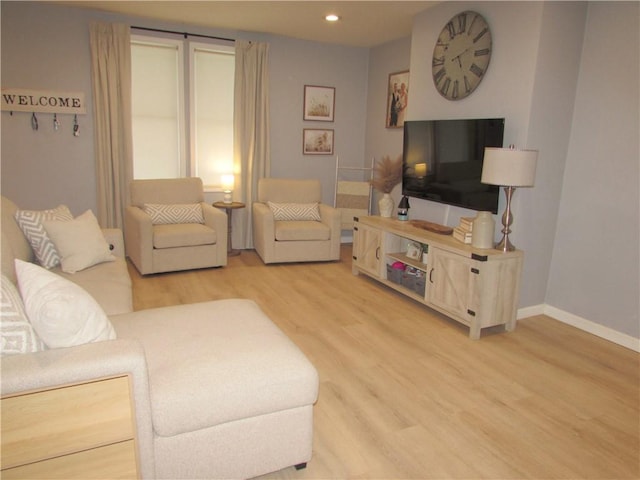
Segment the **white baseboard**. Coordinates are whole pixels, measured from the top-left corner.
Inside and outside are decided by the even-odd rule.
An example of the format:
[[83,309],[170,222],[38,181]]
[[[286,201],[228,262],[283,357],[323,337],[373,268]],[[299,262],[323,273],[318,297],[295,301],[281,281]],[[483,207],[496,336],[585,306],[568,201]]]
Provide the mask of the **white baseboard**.
[[544,303],[539,305],[531,306],[518,309],[517,314],[517,318],[518,320],[532,316],[545,314],[545,307]]
[[624,347],[640,353],[640,339],[631,336],[604,326],[549,305],[543,304],[523,308],[518,310],[517,317],[519,319],[542,314],[547,315],[561,322],[572,326]]

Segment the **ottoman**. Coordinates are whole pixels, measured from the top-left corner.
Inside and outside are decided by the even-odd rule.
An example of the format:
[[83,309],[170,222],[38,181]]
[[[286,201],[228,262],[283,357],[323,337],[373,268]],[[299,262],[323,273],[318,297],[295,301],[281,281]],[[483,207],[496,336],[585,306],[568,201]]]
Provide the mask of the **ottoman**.
[[143,346],[147,363],[156,474],[157,478],[248,478],[295,465],[301,467],[312,457],[313,407],[318,395],[318,373],[301,351],[261,310],[252,300],[231,299],[139,311],[110,317],[119,339],[135,339]]

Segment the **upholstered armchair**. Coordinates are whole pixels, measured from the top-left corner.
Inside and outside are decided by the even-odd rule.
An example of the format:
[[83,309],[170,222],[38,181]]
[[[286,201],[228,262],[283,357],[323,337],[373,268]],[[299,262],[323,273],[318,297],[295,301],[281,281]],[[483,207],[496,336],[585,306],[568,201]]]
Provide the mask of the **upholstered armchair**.
[[264,263],[323,261],[331,261],[340,259],[341,216],[337,209],[322,203],[321,183],[317,180],[307,180],[262,178],[258,184],[257,201],[253,205],[253,233],[254,247]]
[[125,246],[126,253],[141,274],[147,274],[221,266],[227,265],[227,217],[225,213],[204,202],[203,184],[199,177],[173,179],[133,180],[130,186],[131,204],[125,208],[124,226]]

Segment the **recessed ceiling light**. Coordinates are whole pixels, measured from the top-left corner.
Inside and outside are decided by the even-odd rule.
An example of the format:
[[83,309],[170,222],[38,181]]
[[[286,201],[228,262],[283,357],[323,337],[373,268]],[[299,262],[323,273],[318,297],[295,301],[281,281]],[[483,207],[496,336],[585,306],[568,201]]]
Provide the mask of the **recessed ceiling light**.
[[325,16],[325,20],[331,22],[335,22],[339,20],[340,18],[338,15],[334,14],[330,14]]

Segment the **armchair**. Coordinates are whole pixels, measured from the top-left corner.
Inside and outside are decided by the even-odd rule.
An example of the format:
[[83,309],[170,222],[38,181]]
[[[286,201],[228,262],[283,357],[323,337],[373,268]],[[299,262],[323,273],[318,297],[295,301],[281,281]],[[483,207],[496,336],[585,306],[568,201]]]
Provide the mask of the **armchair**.
[[[340,260],[341,215],[337,209],[322,203],[321,185],[318,180],[306,180],[263,178],[258,181],[258,199],[253,205],[253,233],[254,247],[264,263],[319,261],[327,261]],[[280,211],[283,215],[274,215],[274,209]],[[309,216],[308,205],[313,210]],[[300,210],[305,210],[303,214],[299,215]]]
[[142,275],[173,271],[222,266],[227,265],[227,215],[204,201],[203,185],[200,177],[173,179],[133,180],[130,186],[131,204],[125,208],[124,226],[125,248],[127,255]]

